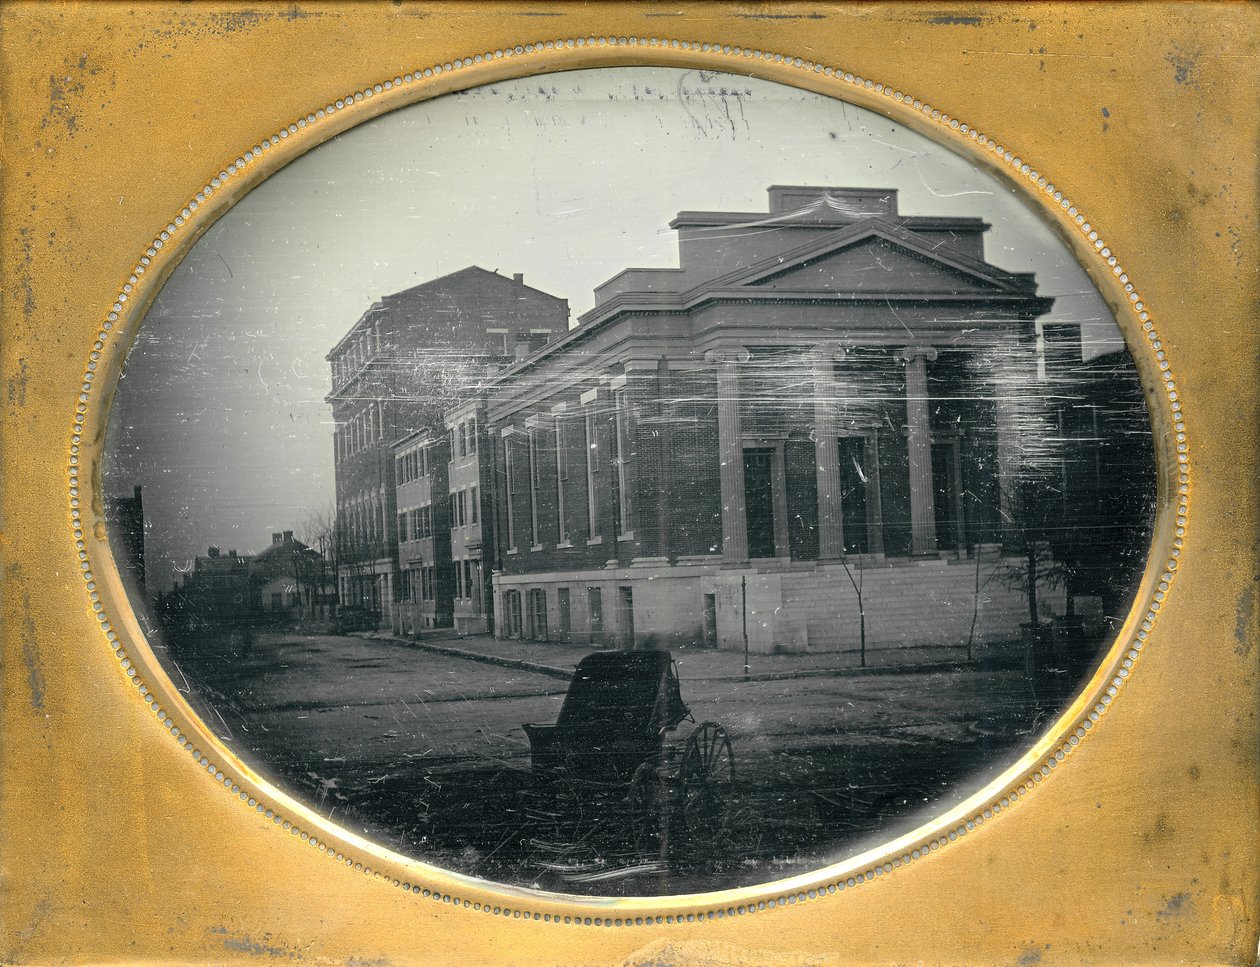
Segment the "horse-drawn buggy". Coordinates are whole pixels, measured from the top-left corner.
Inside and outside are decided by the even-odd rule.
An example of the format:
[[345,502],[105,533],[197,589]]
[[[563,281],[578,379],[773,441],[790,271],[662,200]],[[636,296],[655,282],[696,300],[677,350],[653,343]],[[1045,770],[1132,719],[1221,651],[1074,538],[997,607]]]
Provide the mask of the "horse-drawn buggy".
[[694,727],[680,747],[669,739],[684,721],[695,721],[682,699],[676,665],[667,651],[608,651],[589,654],[577,665],[555,725],[524,724],[530,744],[532,775],[529,815],[543,829],[557,853],[570,852],[577,842],[590,851],[595,840],[618,851],[623,858],[666,863],[681,849],[701,849],[711,844],[723,833],[735,762],[728,732],[719,724],[708,720]]

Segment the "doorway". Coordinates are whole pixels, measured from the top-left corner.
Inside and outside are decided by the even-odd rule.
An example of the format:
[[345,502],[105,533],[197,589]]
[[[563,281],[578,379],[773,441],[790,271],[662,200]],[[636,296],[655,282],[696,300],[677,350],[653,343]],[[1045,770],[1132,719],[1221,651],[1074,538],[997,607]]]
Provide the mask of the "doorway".
[[619,586],[618,591],[618,631],[621,637],[621,649],[626,650],[633,650],[635,646],[634,614],[633,605],[633,588],[628,586]]

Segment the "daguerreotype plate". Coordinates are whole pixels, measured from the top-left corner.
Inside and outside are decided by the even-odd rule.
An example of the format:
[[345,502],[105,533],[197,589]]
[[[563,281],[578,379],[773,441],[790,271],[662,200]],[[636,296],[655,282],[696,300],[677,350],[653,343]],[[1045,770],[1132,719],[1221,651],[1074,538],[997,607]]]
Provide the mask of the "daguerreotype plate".
[[4,515],[6,642],[0,784],[3,962],[188,962],[680,964],[1245,962],[1256,945],[1256,735],[1254,387],[1238,360],[1255,351],[1254,185],[1232,190],[1258,127],[1235,97],[1260,71],[1253,14],[1217,7],[859,6],[458,5],[5,6],[4,232],[7,321]]
[[401,108],[354,128],[258,185],[189,250],[147,312],[110,411],[103,480],[112,545],[157,656],[226,749],[323,817],[436,867],[504,884],[582,895],[697,894],[806,874],[893,839],[963,801],[1020,758],[1053,725],[1100,664],[1130,608],[1150,546],[1155,508],[1154,449],[1139,376],[1114,317],[1082,268],[1030,205],[972,162],[894,121],[834,98],[726,71],[623,66],[501,81]]

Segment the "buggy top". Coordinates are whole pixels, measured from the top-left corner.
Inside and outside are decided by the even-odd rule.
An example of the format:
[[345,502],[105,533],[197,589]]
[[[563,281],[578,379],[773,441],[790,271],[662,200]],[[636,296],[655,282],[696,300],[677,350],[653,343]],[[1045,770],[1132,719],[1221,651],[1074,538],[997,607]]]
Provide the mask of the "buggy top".
[[594,653],[585,657],[577,666],[556,724],[561,729],[582,729],[596,727],[639,730],[654,728],[669,732],[691,714],[682,700],[670,653],[663,651],[613,651]]
[[682,700],[679,683],[669,651],[612,651],[591,653],[578,663],[555,725],[525,724],[535,771],[549,772],[560,767],[573,777],[582,780],[626,782],[642,762],[659,760],[663,737],[691,715]]

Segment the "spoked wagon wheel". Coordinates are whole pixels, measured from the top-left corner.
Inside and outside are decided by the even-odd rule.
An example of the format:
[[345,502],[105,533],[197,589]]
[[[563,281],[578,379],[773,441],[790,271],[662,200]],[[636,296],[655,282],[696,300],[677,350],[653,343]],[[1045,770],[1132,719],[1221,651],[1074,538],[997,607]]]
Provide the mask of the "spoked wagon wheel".
[[716,722],[704,722],[691,733],[684,749],[679,772],[681,821],[688,838],[694,843],[710,843],[723,831],[734,772],[734,761],[731,743],[726,730]]

